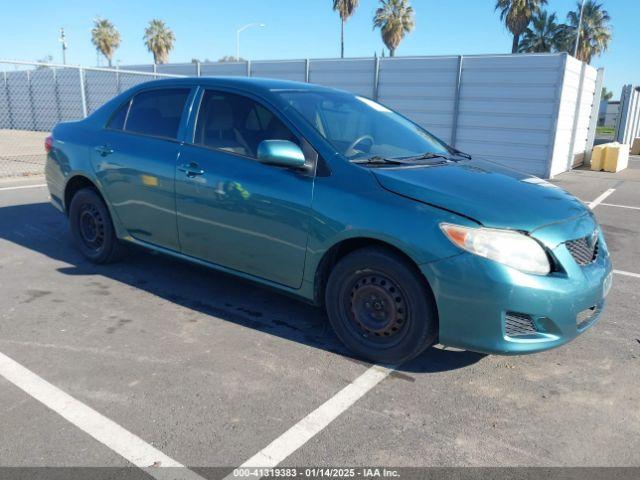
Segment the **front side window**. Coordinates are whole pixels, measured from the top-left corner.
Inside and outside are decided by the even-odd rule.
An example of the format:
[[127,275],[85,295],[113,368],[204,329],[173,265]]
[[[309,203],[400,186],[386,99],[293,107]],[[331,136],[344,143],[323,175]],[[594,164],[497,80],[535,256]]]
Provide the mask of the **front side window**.
[[153,90],[140,93],[133,98],[124,127],[125,131],[157,137],[172,139],[177,139],[179,126],[186,101],[190,93],[190,89],[166,89],[164,90]]
[[378,103],[366,98],[340,92],[300,91],[279,91],[279,95],[288,105],[299,113],[340,153],[350,160],[377,156],[391,158],[413,157],[427,153],[445,154],[449,152],[444,144],[424,130],[398,114]]
[[262,105],[249,98],[239,95],[208,90],[204,93],[198,115],[193,143],[199,145],[249,157],[256,158],[258,146],[263,140],[288,140],[298,144],[297,138],[292,133],[272,112]]

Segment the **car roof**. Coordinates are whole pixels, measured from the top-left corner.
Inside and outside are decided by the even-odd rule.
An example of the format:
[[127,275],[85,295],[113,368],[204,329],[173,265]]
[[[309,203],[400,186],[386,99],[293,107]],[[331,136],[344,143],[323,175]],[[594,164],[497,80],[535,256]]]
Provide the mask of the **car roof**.
[[209,77],[203,76],[201,77],[190,77],[168,78],[150,81],[139,85],[139,87],[171,86],[188,85],[198,85],[204,87],[233,87],[251,90],[261,91],[265,93],[269,93],[280,90],[327,91],[337,91],[330,88],[308,83],[294,81],[256,77],[239,77],[225,76]]

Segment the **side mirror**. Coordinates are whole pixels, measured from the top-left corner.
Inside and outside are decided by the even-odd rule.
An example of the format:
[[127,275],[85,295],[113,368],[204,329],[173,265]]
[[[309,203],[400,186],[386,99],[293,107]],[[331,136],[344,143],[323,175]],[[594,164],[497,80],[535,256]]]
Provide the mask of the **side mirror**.
[[305,157],[300,147],[291,141],[283,140],[264,140],[259,144],[257,152],[257,158],[259,162],[266,164],[291,168],[301,168],[305,166]]

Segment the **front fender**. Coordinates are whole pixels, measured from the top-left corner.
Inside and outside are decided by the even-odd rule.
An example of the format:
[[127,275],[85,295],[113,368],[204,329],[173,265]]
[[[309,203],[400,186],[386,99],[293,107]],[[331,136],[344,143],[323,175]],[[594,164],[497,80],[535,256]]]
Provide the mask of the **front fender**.
[[471,220],[447,211],[406,198],[384,190],[375,183],[361,185],[360,189],[334,188],[332,182],[340,181],[333,176],[326,179],[317,178],[314,195],[313,212],[309,228],[309,235],[304,278],[310,289],[315,289],[316,273],[326,255],[338,245],[348,240],[361,239],[388,244],[407,255],[417,266],[457,255],[462,252],[446,238],[440,229],[439,224],[445,222],[476,226]]

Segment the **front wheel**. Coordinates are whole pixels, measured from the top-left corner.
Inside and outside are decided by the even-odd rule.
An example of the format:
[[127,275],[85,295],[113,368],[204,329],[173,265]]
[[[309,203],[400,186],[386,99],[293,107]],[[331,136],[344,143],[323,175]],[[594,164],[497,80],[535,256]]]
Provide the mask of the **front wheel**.
[[329,319],[337,335],[348,348],[358,355],[372,361],[387,364],[399,364],[415,357],[435,342],[437,335],[437,313],[432,293],[425,280],[413,265],[394,252],[372,247],[355,251],[341,259],[331,272],[328,282],[325,297],[326,307]]
[[98,193],[93,188],[84,188],[76,193],[73,197],[69,207],[69,219],[71,232],[76,245],[84,256],[93,263],[100,264],[110,263],[120,258],[124,250],[124,246],[118,241],[109,212],[106,205]]

